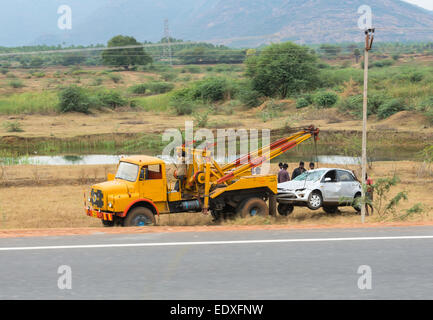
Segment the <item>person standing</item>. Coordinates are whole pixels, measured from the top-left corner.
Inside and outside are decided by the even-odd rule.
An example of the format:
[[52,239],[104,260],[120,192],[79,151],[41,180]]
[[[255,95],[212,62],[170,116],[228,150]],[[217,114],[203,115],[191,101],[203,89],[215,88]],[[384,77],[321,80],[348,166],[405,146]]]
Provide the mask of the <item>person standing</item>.
[[309,170],[314,170],[315,169],[315,165],[314,162],[310,162],[309,165]]
[[366,213],[368,217],[369,215],[369,206],[371,210],[371,215],[373,215],[373,210],[374,212],[373,205],[373,180],[369,177],[368,176],[367,172],[366,175],[366,200],[365,204],[366,208]]
[[299,164],[299,167],[295,169],[294,170],[292,174],[292,179],[294,179],[298,176],[305,172],[306,172],[306,170],[304,166],[305,165],[303,161],[302,160]]
[[290,176],[288,172],[287,173],[288,165],[286,164],[284,164],[282,169],[279,171],[278,176],[278,183],[282,183],[285,182],[290,181]]

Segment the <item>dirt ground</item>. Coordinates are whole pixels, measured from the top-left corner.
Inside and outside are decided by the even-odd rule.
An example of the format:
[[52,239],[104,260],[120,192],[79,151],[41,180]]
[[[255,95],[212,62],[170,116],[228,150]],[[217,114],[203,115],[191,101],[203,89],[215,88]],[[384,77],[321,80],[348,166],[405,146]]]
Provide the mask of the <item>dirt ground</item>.
[[[151,112],[137,111],[131,111],[119,112],[108,111],[92,115],[87,115],[74,113],[66,114],[40,115],[0,115],[0,123],[18,120],[24,132],[8,133],[4,127],[0,126],[0,137],[13,136],[33,138],[37,137],[56,138],[71,138],[86,135],[98,135],[103,134],[110,135],[120,133],[161,133],[168,128],[184,128],[186,121],[193,121],[193,116],[179,116],[167,114],[156,114]],[[343,117],[336,109],[318,110],[310,110],[306,109],[296,110],[294,104],[288,103],[286,112],[282,116],[264,122],[259,118],[260,108],[247,113],[240,111],[229,116],[223,115],[209,115],[208,123],[212,125],[233,128],[275,129],[284,127],[286,124],[291,127],[304,127],[313,124],[322,130],[327,131],[343,130],[348,131],[362,131],[362,121]],[[373,118],[369,119],[368,131],[389,131],[422,133],[429,135],[433,134],[433,126],[429,126],[426,119],[421,115],[404,111],[396,114],[387,119],[379,121]]]
[[[107,173],[114,171],[115,166],[41,166],[23,165],[4,167],[3,178],[0,182],[0,230],[8,230],[25,229],[52,228],[97,228],[101,226],[101,222],[97,219],[87,217],[84,212],[84,193],[89,191],[92,183],[102,181]],[[389,196],[389,200],[400,191],[407,191],[408,201],[402,201],[398,207],[398,212],[402,214],[416,204],[421,203],[423,208],[423,212],[399,222],[433,223],[433,199],[431,195],[433,188],[433,173],[423,173],[420,177],[420,169],[421,163],[417,162],[376,162],[369,171],[371,176],[375,180],[381,177],[390,177],[396,172],[401,180],[398,185],[392,188]],[[341,208],[340,213],[331,215],[325,214],[322,210],[314,211],[299,206],[290,217],[275,217],[227,220],[221,224],[225,226],[246,225],[278,225],[286,227],[320,225],[330,226],[359,224],[360,218],[351,207]],[[210,216],[205,216],[199,213],[185,213],[183,214],[160,215],[158,222],[159,226],[214,226]],[[369,225],[389,223],[392,218],[380,219],[376,214],[365,219]],[[352,169],[359,173],[359,166],[336,166]],[[288,165],[290,171],[296,167],[296,163],[292,163]],[[335,167],[335,165],[320,164],[320,167]],[[273,164],[271,173],[276,173],[277,169]],[[169,174],[173,168],[169,168]]]

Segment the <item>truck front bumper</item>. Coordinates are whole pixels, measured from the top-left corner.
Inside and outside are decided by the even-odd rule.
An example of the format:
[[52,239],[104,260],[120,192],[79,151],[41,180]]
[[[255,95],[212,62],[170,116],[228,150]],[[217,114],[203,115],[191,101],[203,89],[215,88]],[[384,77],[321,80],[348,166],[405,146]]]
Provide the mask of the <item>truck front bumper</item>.
[[105,212],[98,210],[92,210],[92,209],[88,207],[89,208],[85,208],[86,215],[92,217],[101,219],[107,221],[113,221],[113,218],[114,214],[112,213]]

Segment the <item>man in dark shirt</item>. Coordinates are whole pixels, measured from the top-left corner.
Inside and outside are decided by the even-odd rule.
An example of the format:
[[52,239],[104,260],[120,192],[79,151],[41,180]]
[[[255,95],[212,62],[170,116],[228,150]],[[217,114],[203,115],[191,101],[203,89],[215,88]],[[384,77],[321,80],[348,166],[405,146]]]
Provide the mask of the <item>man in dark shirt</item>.
[[292,174],[292,179],[294,179],[298,176],[305,172],[307,170],[304,167],[304,163],[302,160],[299,164],[299,167],[295,169],[294,170]]
[[286,164],[284,164],[282,169],[279,171],[278,176],[278,183],[282,183],[285,182],[290,181],[290,177],[288,171],[287,173],[288,165]]

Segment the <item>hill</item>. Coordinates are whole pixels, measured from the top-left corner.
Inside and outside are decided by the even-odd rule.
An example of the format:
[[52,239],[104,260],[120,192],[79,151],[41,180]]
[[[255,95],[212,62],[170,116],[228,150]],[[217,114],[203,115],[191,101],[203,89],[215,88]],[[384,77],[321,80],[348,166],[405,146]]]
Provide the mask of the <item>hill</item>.
[[76,0],[71,4],[73,16],[73,28],[69,31],[62,31],[57,28],[57,8],[65,1],[57,0],[46,0],[38,3],[28,0],[16,0],[3,3],[0,15],[0,29],[9,31],[0,34],[0,46],[10,46],[34,44],[87,44],[106,43],[108,39],[117,34],[126,34],[135,36],[138,40],[158,41],[163,35],[163,21],[166,17],[170,22],[171,33],[173,37],[188,40],[205,40],[235,38],[221,43],[232,45],[261,45],[271,41],[292,40],[300,43],[349,42],[362,40],[362,35],[357,26],[358,15],[357,10],[360,5],[366,4],[372,7],[374,16],[373,23],[378,30],[377,41],[433,41],[433,12],[421,8],[399,0],[210,0]]

